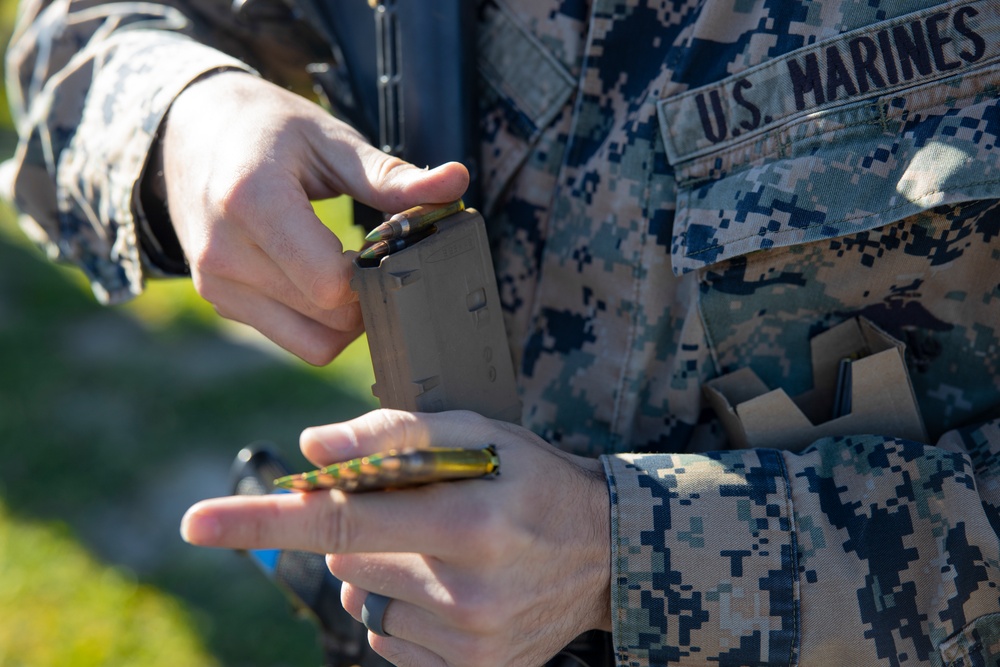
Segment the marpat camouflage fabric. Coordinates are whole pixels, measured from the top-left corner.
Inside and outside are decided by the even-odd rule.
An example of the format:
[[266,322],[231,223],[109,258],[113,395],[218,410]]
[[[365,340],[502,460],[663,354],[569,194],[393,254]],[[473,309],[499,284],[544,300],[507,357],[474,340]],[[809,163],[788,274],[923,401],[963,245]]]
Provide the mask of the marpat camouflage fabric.
[[[493,0],[483,3],[479,31],[485,216],[494,229],[499,283],[524,398],[523,423],[565,450],[603,457],[611,489],[614,640],[618,665],[1000,665],[1000,8],[995,0]],[[322,55],[279,49],[299,27],[282,19],[233,19],[228,2],[25,2],[7,64],[21,139],[16,201],[57,254],[82,266],[105,301],[136,295],[151,264],[137,250],[144,224],[134,203],[148,148],[171,99],[189,80],[220,68],[244,68],[285,83]],[[703,382],[748,367],[769,386],[797,395],[811,388],[810,338],[860,315],[906,344],[909,375],[930,436],[926,444],[883,433],[824,438],[801,450],[734,449],[702,396]]]

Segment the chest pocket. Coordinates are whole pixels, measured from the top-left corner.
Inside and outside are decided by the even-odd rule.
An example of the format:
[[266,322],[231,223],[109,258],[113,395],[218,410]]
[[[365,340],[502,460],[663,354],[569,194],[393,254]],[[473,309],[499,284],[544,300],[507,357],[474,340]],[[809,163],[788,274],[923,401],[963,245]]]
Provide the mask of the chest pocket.
[[543,132],[564,108],[575,90],[575,81],[568,68],[518,21],[516,15],[503,0],[488,0],[481,3],[477,39],[477,67],[483,83],[480,98],[483,137],[490,147],[482,156],[484,175],[484,208],[489,212],[516,172],[528,158],[537,145]]
[[941,5],[870,26],[789,53],[711,85],[658,102],[657,111],[666,151],[678,181],[678,204],[671,250],[674,271],[679,274],[758,250],[790,246],[867,231],[941,205],[1000,196],[1000,16],[988,0],[966,0]]

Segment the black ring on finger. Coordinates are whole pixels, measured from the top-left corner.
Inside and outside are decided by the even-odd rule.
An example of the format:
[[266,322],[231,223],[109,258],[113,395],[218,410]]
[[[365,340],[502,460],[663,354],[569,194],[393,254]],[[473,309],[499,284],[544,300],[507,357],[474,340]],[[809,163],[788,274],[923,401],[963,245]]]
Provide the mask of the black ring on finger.
[[361,619],[367,629],[377,635],[385,637],[392,636],[384,630],[383,625],[384,617],[386,609],[392,598],[375,593],[369,593],[366,598],[362,608]]

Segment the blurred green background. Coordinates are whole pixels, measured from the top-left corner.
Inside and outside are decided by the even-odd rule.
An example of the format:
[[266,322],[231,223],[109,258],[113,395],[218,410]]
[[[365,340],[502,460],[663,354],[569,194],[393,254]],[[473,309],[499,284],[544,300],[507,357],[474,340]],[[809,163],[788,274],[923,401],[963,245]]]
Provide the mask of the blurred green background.
[[[199,499],[230,493],[229,466],[241,446],[260,440],[275,442],[297,470],[308,466],[297,451],[298,433],[306,426],[348,419],[377,406],[369,391],[373,378],[365,339],[358,340],[328,368],[311,368],[240,325],[223,322],[184,280],[154,282],[141,298],[123,307],[101,308],[78,272],[48,263],[17,228],[15,212],[0,201],[0,667],[121,665],[228,666],[320,665],[321,659],[314,625],[294,615],[288,602],[246,559],[232,552],[188,547],[178,536],[179,521],[186,508]],[[361,235],[350,226],[348,201],[319,203],[320,216],[356,249]],[[12,156],[16,146],[5,98],[0,101],[0,160]],[[17,1],[0,0],[0,41],[5,48]]]

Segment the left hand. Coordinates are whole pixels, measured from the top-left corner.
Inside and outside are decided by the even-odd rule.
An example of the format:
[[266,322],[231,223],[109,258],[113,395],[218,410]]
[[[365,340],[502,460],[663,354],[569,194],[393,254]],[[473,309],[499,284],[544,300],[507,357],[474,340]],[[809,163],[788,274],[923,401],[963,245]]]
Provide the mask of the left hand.
[[369,590],[392,598],[383,621],[390,638],[368,633],[374,650],[398,665],[541,665],[582,632],[592,629],[610,630],[610,519],[608,491],[600,462],[560,452],[525,429],[467,412],[423,414],[378,410],[349,422],[307,429],[300,440],[303,452],[317,467],[389,449],[497,445],[501,465],[499,477],[434,484],[411,489],[351,495],[336,491],[232,497],[204,501],[189,509],[182,523],[182,536],[193,544],[244,549],[273,548],[325,552],[331,572],[345,582],[341,595],[345,607],[357,620]]
[[253,326],[274,342],[314,365],[326,365],[360,334],[363,325],[357,295],[350,287],[354,256],[318,218],[309,202],[345,194],[378,210],[396,212],[423,203],[457,200],[468,187],[468,171],[460,163],[448,163],[433,170],[421,169],[369,145],[360,134],[315,103],[246,72],[223,71],[201,78],[184,89],[170,107],[162,139],[163,189],[174,230],[188,260],[195,289],[224,317]]

